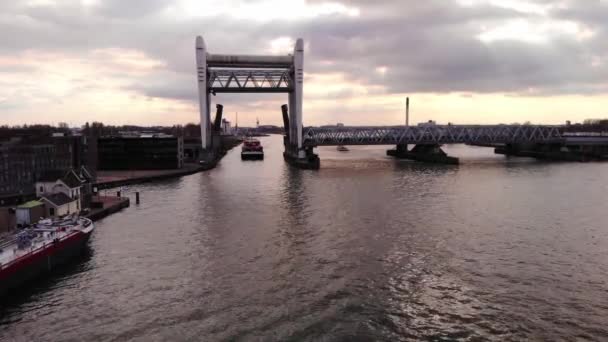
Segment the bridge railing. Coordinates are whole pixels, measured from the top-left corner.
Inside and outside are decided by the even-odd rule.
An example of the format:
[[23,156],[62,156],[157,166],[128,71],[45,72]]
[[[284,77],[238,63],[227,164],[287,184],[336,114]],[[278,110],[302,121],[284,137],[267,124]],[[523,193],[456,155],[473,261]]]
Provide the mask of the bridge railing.
[[515,143],[558,142],[562,140],[561,126],[531,125],[426,125],[420,126],[362,127],[306,127],[303,134],[304,145],[309,146],[338,145],[388,145],[411,144],[436,144],[459,143],[486,144]]

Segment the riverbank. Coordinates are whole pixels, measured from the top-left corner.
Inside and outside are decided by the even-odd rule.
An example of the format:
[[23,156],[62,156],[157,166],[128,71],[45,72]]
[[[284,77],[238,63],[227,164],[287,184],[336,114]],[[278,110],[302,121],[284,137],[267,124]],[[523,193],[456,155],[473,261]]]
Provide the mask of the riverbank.
[[212,165],[208,164],[203,165],[189,164],[185,164],[183,168],[171,170],[143,170],[121,171],[98,171],[97,181],[93,186],[100,190],[135,184],[150,182],[160,180],[188,175],[211,169],[215,167],[217,162]]

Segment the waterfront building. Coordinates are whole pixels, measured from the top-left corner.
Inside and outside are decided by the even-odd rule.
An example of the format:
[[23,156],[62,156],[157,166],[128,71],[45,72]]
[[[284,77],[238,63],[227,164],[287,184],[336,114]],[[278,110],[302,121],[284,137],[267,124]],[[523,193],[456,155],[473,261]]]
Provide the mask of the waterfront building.
[[183,158],[184,148],[183,139],[179,137],[155,134],[150,136],[146,134],[135,137],[104,137],[98,138],[97,144],[98,158],[98,170],[141,170],[164,169],[178,169],[183,167]]
[[78,170],[87,165],[92,165],[86,169],[93,180],[95,176],[96,158],[92,158],[89,154],[97,152],[95,146],[90,146],[94,139],[87,140],[87,137],[79,136],[68,136],[62,135],[55,137],[50,136],[44,137],[14,137],[0,143],[0,205],[17,204],[27,199],[33,199],[36,192],[35,183],[45,174],[51,171],[58,170],[64,174],[71,169]]
[[80,207],[78,199],[72,198],[68,196],[62,192],[51,194],[44,195],[41,199],[45,204],[47,210],[46,215],[50,217],[58,217],[74,213],[78,213],[80,211]]
[[233,129],[231,125],[231,124],[232,123],[224,118],[222,120],[222,134],[227,135],[232,135],[233,133]]
[[78,175],[82,182],[82,186],[80,190],[81,196],[81,208],[83,209],[90,208],[92,200],[93,192],[93,185],[95,181],[95,177],[93,173],[90,169],[85,166],[81,166]]
[[62,192],[72,198],[79,198],[83,182],[85,181],[73,170],[67,172],[57,171],[50,171],[41,176],[36,183],[36,192],[37,196],[41,196],[45,194],[49,194]]
[[44,202],[36,200],[32,200],[17,206],[15,210],[16,222],[17,225],[21,225],[23,226],[37,223],[40,219],[46,217],[46,210]]
[[0,207],[0,234],[8,232],[14,230],[16,226],[16,218],[15,211],[13,208],[7,207]]
[[195,163],[199,161],[202,154],[201,137],[195,138],[184,138],[184,162]]
[[[64,173],[60,171],[50,171],[43,175],[36,183],[36,195],[39,197],[46,198],[50,200],[50,196],[62,193],[71,200],[76,202],[74,206],[76,208],[69,211],[71,212],[77,212],[84,208],[88,207],[89,198],[83,203],[82,198],[83,193],[89,194],[90,190],[90,181],[82,177],[81,173],[86,172],[86,168],[81,168],[79,175],[74,169]],[[61,196],[54,199],[61,202],[64,202]],[[55,200],[54,204],[58,204]]]
[[57,149],[51,144],[29,145],[23,145],[20,144],[0,147],[0,196],[19,195],[33,193],[35,180],[43,173],[51,169],[55,169],[64,161],[59,158],[55,158]]

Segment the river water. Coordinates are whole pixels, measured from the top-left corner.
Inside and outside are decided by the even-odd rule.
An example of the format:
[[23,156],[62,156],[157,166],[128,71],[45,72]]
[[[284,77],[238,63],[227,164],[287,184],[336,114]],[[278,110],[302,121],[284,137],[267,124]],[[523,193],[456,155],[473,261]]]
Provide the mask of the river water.
[[389,159],[383,146],[355,147],[345,154],[329,147],[318,149],[322,162],[320,171],[296,170],[283,163],[281,137],[262,138],[267,153],[264,162],[241,162],[238,147],[229,153],[214,170],[177,179],[130,187],[128,195],[140,190],[143,202],[99,222],[83,259],[47,280],[39,281],[0,309],[0,340],[5,341],[166,341],[211,341],[232,340],[255,341],[490,340],[593,340],[608,340],[608,163],[546,163],[523,158],[511,159],[494,155],[491,149],[457,145],[444,147],[449,154],[461,157],[460,166],[441,166]]

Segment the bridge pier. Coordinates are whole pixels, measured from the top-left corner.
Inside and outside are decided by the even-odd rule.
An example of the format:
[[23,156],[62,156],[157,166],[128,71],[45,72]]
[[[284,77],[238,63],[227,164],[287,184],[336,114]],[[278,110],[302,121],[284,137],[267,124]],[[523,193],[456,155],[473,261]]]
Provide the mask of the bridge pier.
[[307,147],[302,150],[295,150],[290,148],[286,144],[283,155],[286,162],[293,166],[303,169],[318,170],[320,167],[320,160],[317,154],[313,153],[313,149],[311,147]]
[[[205,131],[206,138],[201,137],[201,141],[206,145],[206,148],[201,149],[199,156],[199,163],[202,164],[213,165],[221,158],[223,150],[221,135],[221,123],[223,112],[223,105],[217,103],[216,108],[216,114],[213,125],[209,124],[209,129]],[[211,121],[209,117],[209,122]]]
[[293,129],[292,125],[293,121],[290,119],[288,105],[282,105],[282,114],[285,132],[284,143],[284,147],[285,149],[283,155],[286,162],[293,166],[303,169],[311,169],[315,170],[320,168],[320,160],[317,154],[313,153],[313,147],[307,147],[299,148],[297,139],[292,139],[294,133],[297,134],[297,130]]
[[509,156],[530,157],[538,159],[561,161],[575,161],[584,162],[598,160],[604,160],[608,159],[608,145],[566,145],[561,143],[549,144],[536,143],[534,144],[508,144],[495,148],[495,153]]
[[441,149],[439,144],[416,144],[410,151],[406,144],[396,145],[396,148],[391,150],[387,150],[387,155],[402,159],[408,159],[422,162],[442,164],[458,164],[460,159],[449,156]]

